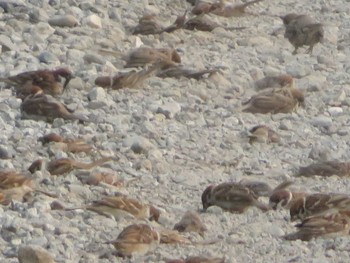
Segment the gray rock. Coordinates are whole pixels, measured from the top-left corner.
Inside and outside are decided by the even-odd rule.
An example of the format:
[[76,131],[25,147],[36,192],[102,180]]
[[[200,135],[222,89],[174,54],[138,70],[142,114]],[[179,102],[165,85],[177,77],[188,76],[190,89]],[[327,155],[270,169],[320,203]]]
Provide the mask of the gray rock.
[[59,16],[55,16],[48,20],[48,22],[51,26],[66,27],[74,27],[78,25],[79,23],[79,21],[72,15],[57,15]]
[[94,28],[102,28],[102,23],[100,17],[95,14],[93,14],[89,16],[85,19],[84,18],[84,23],[88,26]]
[[54,257],[45,249],[39,246],[35,245],[31,245],[29,246],[23,246],[19,247],[18,252],[18,257],[19,263],[55,263]]
[[139,154],[143,153],[147,153],[149,150],[154,148],[155,147],[147,138],[140,136],[132,136],[134,137],[127,138],[124,142],[123,144],[126,146],[130,146],[130,149],[135,153]]
[[2,47],[2,48],[1,52],[14,51],[18,50],[17,49],[17,46],[15,45],[14,44],[10,38],[3,34],[1,34],[0,37],[0,44]]
[[174,118],[175,115],[181,111],[181,106],[176,102],[168,102],[166,103],[158,108],[156,113],[160,113],[164,115],[167,119],[171,119]]
[[88,96],[89,100],[93,101],[95,100],[99,101],[103,101],[106,100],[107,94],[105,90],[106,89],[104,89],[100,87],[96,87],[94,88],[89,92]]
[[320,116],[313,118],[310,122],[313,126],[327,128],[331,126],[333,122],[331,118],[329,117],[323,116]]
[[51,64],[58,63],[59,61],[59,60],[55,55],[50,52],[47,51],[43,51],[43,52],[39,54],[38,58],[40,62],[47,64]]

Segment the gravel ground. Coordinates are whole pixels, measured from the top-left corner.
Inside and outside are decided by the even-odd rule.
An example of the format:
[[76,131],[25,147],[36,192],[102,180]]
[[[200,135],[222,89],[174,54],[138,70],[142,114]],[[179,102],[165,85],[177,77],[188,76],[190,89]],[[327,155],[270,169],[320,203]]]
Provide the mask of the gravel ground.
[[[145,10],[159,15],[159,20],[168,25],[190,5],[184,1],[135,1],[77,0],[19,1],[0,1],[1,46],[0,67],[1,76],[8,76],[29,70],[69,66],[76,76],[60,99],[72,110],[100,122],[83,124],[56,119],[53,124],[21,119],[20,102],[7,88],[0,91],[0,143],[2,150],[15,157],[8,159],[0,159],[0,168],[4,170],[26,171],[30,164],[39,157],[48,160],[67,156],[87,163],[104,155],[119,158],[91,171],[112,171],[125,180],[141,177],[128,186],[118,188],[104,185],[92,186],[82,184],[76,176],[90,172],[76,170],[62,176],[52,176],[45,170],[34,173],[38,188],[59,194],[57,199],[37,193],[29,202],[15,202],[9,206],[0,206],[0,262],[12,263],[17,262],[18,247],[25,245],[36,245],[47,249],[57,262],[162,262],[168,258],[183,258],[190,255],[224,256],[227,262],[350,262],[350,238],[318,239],[307,242],[282,240],[280,236],[295,231],[286,211],[271,211],[264,213],[253,207],[243,214],[231,214],[213,206],[200,216],[208,228],[204,240],[217,237],[220,241],[212,245],[160,245],[154,252],[139,258],[121,260],[112,255],[113,247],[104,242],[115,239],[123,228],[130,224],[130,219],[116,220],[84,210],[65,211],[51,210],[50,205],[56,199],[68,207],[86,204],[107,194],[121,192],[153,204],[161,210],[160,224],[170,229],[179,221],[185,211],[201,209],[200,195],[208,184],[247,179],[265,181],[273,187],[286,179],[294,179],[293,189],[312,191],[349,193],[348,178],[293,178],[296,167],[306,165],[322,157],[333,160],[349,160],[350,122],[350,62],[349,58],[350,12],[349,1],[336,0],[286,1],[264,1],[248,8],[252,14],[237,18],[211,17],[226,26],[247,26],[246,30],[234,31],[218,28],[211,32],[179,30],[169,34],[134,36],[129,33]],[[125,53],[141,44],[154,47],[174,47],[179,50],[183,64],[199,68],[222,66],[221,72],[200,80],[151,77],[140,89],[112,91],[94,87],[94,79],[98,76],[123,70],[123,62],[120,56],[102,55],[97,50],[106,49]],[[277,73],[287,73],[295,77],[296,85],[306,93],[306,107],[289,114],[264,115],[240,112],[241,103],[255,93],[253,83],[258,78]],[[312,55],[305,54],[302,48],[297,55],[292,55],[293,48],[281,33],[271,34],[283,26],[279,16],[290,12],[308,14],[325,25],[325,41],[315,47]],[[67,137],[82,138],[97,148],[92,154],[73,154],[58,150],[53,145],[43,146],[37,139],[52,131]],[[278,144],[248,144],[247,131],[257,124],[266,124],[279,133],[282,139]],[[54,26],[52,20],[64,15],[72,15],[65,19],[66,27]],[[130,149],[136,142],[144,150],[138,155]],[[189,233],[184,235],[195,241],[203,240],[198,234]],[[169,112],[167,117],[158,111]]]

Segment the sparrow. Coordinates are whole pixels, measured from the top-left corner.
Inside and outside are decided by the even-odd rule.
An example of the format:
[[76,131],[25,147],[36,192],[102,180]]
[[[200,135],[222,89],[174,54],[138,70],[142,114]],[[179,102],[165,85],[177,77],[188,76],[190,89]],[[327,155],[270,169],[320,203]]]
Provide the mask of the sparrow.
[[299,239],[305,241],[309,241],[313,238],[323,237],[326,238],[332,238],[343,235],[348,236],[350,228],[350,210],[340,212],[335,210],[329,210],[325,212],[325,213],[305,218],[300,224],[295,225],[298,229],[298,231],[294,233],[286,235],[283,238],[287,240],[295,240]]
[[275,89],[267,91],[264,91],[258,94],[253,96],[247,101],[243,103],[244,107],[243,108],[243,112],[258,113],[265,114],[272,113],[270,114],[285,113],[289,113],[293,111],[299,105],[303,106],[305,102],[304,94],[301,90],[294,88],[285,88],[281,89]]
[[68,210],[85,209],[107,216],[112,215],[116,219],[117,219],[126,215],[130,215],[137,219],[146,219],[153,220],[158,222],[160,215],[160,211],[153,206],[141,202],[141,201],[129,197],[118,192],[116,196],[107,196],[99,200],[95,201],[90,205],[82,207],[72,208],[65,209]]
[[178,223],[176,224],[175,225],[173,229],[178,231],[179,232],[196,232],[203,236],[205,231],[207,231],[207,228],[202,221],[199,215],[196,213],[192,211],[187,211]]
[[260,90],[268,88],[280,88],[289,87],[294,88],[294,80],[292,76],[288,74],[281,74],[283,75],[273,76],[267,76],[261,79],[257,80],[254,84],[256,90]]
[[[15,87],[18,93],[22,94],[24,96],[32,94],[38,92],[40,89],[43,93],[55,96],[60,95],[64,90],[70,81],[74,77],[72,73],[69,69],[65,68],[60,68],[55,70],[40,70],[24,72],[17,75],[12,76],[5,78],[0,78],[0,81],[8,84]],[[66,79],[62,85],[62,79]],[[35,90],[31,90],[32,87]]]
[[33,179],[26,176],[20,173],[13,171],[0,171],[0,204],[7,205],[14,200],[21,202],[25,200],[28,195],[33,192],[38,192],[54,198],[55,194],[50,193],[37,189],[33,180]]
[[263,211],[268,211],[269,207],[257,200],[259,199],[254,192],[248,188],[238,183],[231,182],[229,183],[222,183],[216,186],[215,185],[211,185],[206,188],[202,194],[201,198],[202,200],[203,210],[205,211],[211,206],[218,206],[227,211],[232,212],[242,213],[246,211],[249,207],[253,206],[257,207]]
[[245,9],[249,6],[256,3],[263,1],[264,0],[256,0],[241,4],[236,5],[231,3],[226,3],[229,1],[225,0],[219,0],[219,1],[213,4],[212,5],[210,9],[210,13],[217,14],[215,15],[226,17],[238,17],[242,16],[246,13]]
[[163,32],[164,28],[156,19],[156,15],[152,14],[145,14],[139,19],[139,23],[138,24],[133,30],[132,34],[135,35],[139,34],[143,35],[158,34],[162,32]]
[[26,97],[20,106],[22,117],[24,119],[42,120],[44,121],[51,122],[57,118],[62,118],[66,120],[78,120],[83,122],[88,120],[85,118],[74,115],[70,109],[69,109],[63,104],[50,95],[44,94],[36,94],[34,95],[30,95]]
[[178,231],[174,230],[173,230],[164,229],[159,232],[160,236],[160,243],[163,244],[191,244],[192,242],[188,239],[180,234]]
[[208,13],[211,11],[213,4],[213,3],[208,2],[204,0],[196,0],[194,4],[193,4],[194,6],[191,11],[191,13],[195,15],[199,15],[203,14]]
[[167,263],[223,263],[226,261],[222,258],[211,258],[199,256],[192,256],[187,258],[183,260],[169,260],[165,262]]
[[278,189],[280,190],[273,191],[269,198],[269,205],[272,209],[276,210],[280,208],[289,209],[291,208],[295,201],[301,198],[303,198],[308,194],[304,192],[297,192],[291,191],[284,189]]
[[25,185],[29,186],[30,188],[34,188],[34,183],[32,179],[27,177],[20,173],[13,171],[0,171],[0,189],[8,189],[18,187]]
[[182,65],[178,65],[178,66],[171,67],[160,71],[158,72],[157,76],[163,78],[178,78],[182,77],[191,78],[198,80],[204,76],[202,75],[208,74],[210,75],[215,73],[219,71],[219,68],[208,69],[204,70],[197,70],[186,67]]
[[95,85],[105,88],[110,88],[116,90],[124,88],[136,88],[140,86],[146,79],[156,74],[164,65],[163,61],[158,61],[149,67],[143,69],[139,71],[135,71],[135,70],[127,72],[119,73],[112,77],[108,76],[103,76],[95,78]]
[[182,15],[177,16],[177,17],[174,23],[171,25],[165,28],[164,28],[162,32],[165,32],[170,33],[175,31],[176,30],[183,28],[184,25],[186,20],[186,17],[188,10],[185,10],[184,14]]
[[304,45],[309,46],[307,53],[312,53],[313,47],[318,43],[323,41],[324,35],[324,31],[322,23],[317,23],[310,17],[306,15],[299,15],[292,13],[281,17],[285,26],[285,32],[284,37],[288,39],[290,43],[294,46],[295,50],[293,52],[294,56],[297,52],[298,48],[304,46]]
[[162,61],[164,64],[163,70],[165,68],[171,67],[176,65],[176,63],[181,63],[181,58],[175,49],[169,48],[159,48],[143,47],[135,49],[125,56],[124,59],[126,62],[125,68],[139,67],[143,67],[147,64],[153,64],[157,62]]
[[330,176],[335,175],[342,177],[346,177],[350,176],[350,162],[330,161],[321,161],[309,165],[309,166],[304,167],[300,167],[298,172],[295,176],[304,176],[309,177],[319,175],[317,176],[322,176],[326,177]]
[[278,185],[273,189],[266,183],[265,182],[250,180],[243,178],[237,183],[249,189],[254,192],[255,195],[259,197],[270,197],[274,192],[282,190],[286,188],[292,184],[292,182],[287,180],[288,181],[284,181]]
[[345,194],[337,194],[333,193],[329,194],[319,193],[314,194],[310,194],[305,196],[301,198],[296,199],[293,203],[290,208],[290,212],[291,220],[293,221],[298,219],[302,220],[310,216],[321,214],[327,212],[328,210],[343,211],[350,211],[350,196]]
[[127,186],[134,181],[139,180],[139,178],[136,178],[128,180],[124,180],[117,175],[117,174],[105,172],[99,172],[97,173],[91,173],[88,175],[89,176],[76,174],[76,175],[80,181],[84,184],[93,185],[106,184],[111,185],[117,187]]
[[207,15],[203,14],[202,14],[187,20],[183,26],[183,29],[192,30],[205,31],[210,32],[216,28],[219,27],[225,28],[223,29],[227,30],[240,30],[248,28],[246,27],[226,27],[210,19]]
[[83,152],[88,153],[94,148],[90,145],[85,143],[83,140],[79,139],[75,140],[73,139],[66,139],[59,135],[55,133],[45,134],[44,136],[39,138],[38,141],[42,142],[43,144],[44,145],[52,142],[56,144],[57,148],[59,148],[61,151],[74,153]]
[[276,143],[280,142],[280,136],[273,130],[272,129],[265,125],[258,125],[249,130],[250,134],[249,135],[249,142],[252,143],[256,142],[265,143]]
[[131,257],[134,255],[143,255],[150,251],[154,249],[159,245],[160,239],[160,234],[154,229],[150,226],[146,224],[133,224],[126,227],[118,236],[116,240],[108,242],[114,246],[118,253],[117,255],[124,258],[127,257]]
[[90,163],[84,163],[68,158],[61,158],[48,162],[46,169],[49,171],[51,175],[60,175],[71,172],[75,169],[90,169],[96,166],[98,166],[104,164],[104,163],[112,160],[113,159],[109,157],[105,157]]

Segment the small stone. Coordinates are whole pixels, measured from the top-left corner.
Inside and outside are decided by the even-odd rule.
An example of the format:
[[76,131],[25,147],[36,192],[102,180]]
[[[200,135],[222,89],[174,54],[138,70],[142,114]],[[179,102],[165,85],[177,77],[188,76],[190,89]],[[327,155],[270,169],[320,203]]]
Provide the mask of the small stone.
[[101,56],[97,54],[93,54],[89,53],[90,54],[86,54],[83,58],[85,62],[89,64],[94,63],[103,65],[104,63],[105,65],[105,59]]
[[328,111],[331,116],[337,116],[342,115],[343,111],[344,110],[340,107],[331,107],[327,109],[329,110]]
[[72,15],[57,15],[59,16],[55,16],[50,19],[49,19],[48,23],[52,26],[67,27],[74,27],[78,25],[79,23],[79,21]]
[[327,128],[331,126],[332,124],[332,119],[329,117],[323,116],[319,116],[317,117],[316,117],[311,120],[311,124],[314,126],[318,127],[322,127]]
[[130,138],[125,141],[124,140],[124,144],[128,144],[132,145],[130,147],[133,152],[139,154],[143,153],[147,153],[150,149],[154,148],[154,146],[147,138],[140,136],[136,136],[131,138]]
[[59,60],[55,55],[50,52],[46,51],[43,51],[43,52],[39,54],[38,58],[40,62],[48,64],[58,63],[59,61]]
[[19,263],[55,263],[55,261],[53,257],[48,251],[43,248],[39,246],[33,245],[29,245],[31,246],[21,246],[18,251],[18,257]]
[[6,148],[2,146],[0,146],[0,159],[12,159],[14,157],[14,153],[12,153]]
[[94,101],[102,101],[106,100],[107,94],[105,90],[101,87],[95,87],[89,92],[88,96],[89,100]]
[[0,51],[4,52],[11,51],[16,51],[17,49],[17,47],[15,46],[10,38],[3,34],[1,34],[0,37],[0,45],[2,46],[2,50]]
[[71,79],[69,83],[66,88],[68,90],[84,90],[85,86],[85,84],[83,80],[79,77],[74,77],[76,78]]
[[160,113],[164,115],[167,119],[172,119],[177,113],[181,111],[181,106],[176,102],[168,102],[158,108],[156,113]]
[[102,23],[100,17],[94,14],[93,14],[89,16],[85,19],[85,24],[89,26],[89,27],[96,28],[102,28]]
[[37,41],[41,40],[39,39],[44,40],[50,36],[55,32],[55,29],[53,28],[48,24],[44,22],[40,22],[34,26],[30,31],[30,33]]

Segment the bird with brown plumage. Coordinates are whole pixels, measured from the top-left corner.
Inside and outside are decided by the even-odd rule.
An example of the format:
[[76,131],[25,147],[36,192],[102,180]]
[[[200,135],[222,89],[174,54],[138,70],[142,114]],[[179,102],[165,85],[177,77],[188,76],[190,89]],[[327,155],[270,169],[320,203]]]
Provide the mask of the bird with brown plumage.
[[[0,78],[0,81],[7,83],[9,87],[10,86],[15,88],[16,92],[19,96],[24,98],[28,95],[34,94],[40,92],[54,96],[60,95],[64,91],[66,87],[74,76],[70,70],[66,68],[60,68],[55,70],[40,70],[24,72],[10,77]],[[65,79],[64,83],[62,85],[62,79]]]

